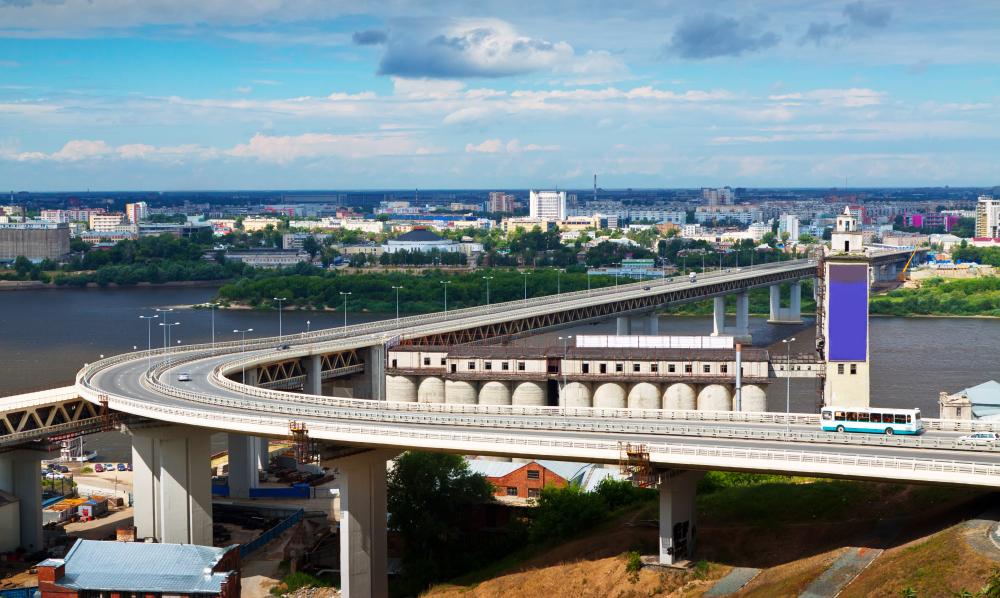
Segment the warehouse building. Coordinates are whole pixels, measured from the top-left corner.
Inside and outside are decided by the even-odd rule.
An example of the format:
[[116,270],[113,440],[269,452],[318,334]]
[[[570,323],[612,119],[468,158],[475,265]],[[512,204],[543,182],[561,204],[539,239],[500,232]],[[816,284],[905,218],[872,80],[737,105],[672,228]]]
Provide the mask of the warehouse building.
[[58,260],[70,253],[70,237],[68,224],[46,221],[30,221],[22,223],[0,223],[0,261],[12,261],[20,255],[36,262],[46,259]]

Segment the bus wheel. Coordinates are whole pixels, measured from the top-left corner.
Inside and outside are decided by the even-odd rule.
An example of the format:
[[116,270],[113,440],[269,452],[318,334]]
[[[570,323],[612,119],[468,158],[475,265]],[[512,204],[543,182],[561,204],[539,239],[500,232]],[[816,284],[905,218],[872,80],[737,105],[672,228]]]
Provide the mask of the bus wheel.
[[887,428],[886,427],[885,434],[890,436],[894,434],[894,430],[891,428]]
[[836,429],[837,432],[840,433],[844,433],[845,431],[845,427],[842,425],[838,425]]

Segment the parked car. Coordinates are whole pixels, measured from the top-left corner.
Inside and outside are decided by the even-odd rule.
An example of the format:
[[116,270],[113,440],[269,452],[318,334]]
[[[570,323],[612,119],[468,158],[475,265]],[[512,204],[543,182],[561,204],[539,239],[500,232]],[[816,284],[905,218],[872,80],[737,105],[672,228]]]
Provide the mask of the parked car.
[[125,463],[118,463],[117,468],[118,471],[125,471],[127,470],[126,465]]
[[177,380],[180,382],[190,382],[191,378],[190,374],[186,373],[182,373],[178,375]]
[[94,469],[95,472],[100,473],[104,472],[104,467],[102,464],[98,463],[99,464],[95,464]]
[[70,471],[68,467],[64,465],[58,465],[54,468],[58,471],[62,473],[69,473],[69,470]]
[[53,471],[48,472],[50,473],[46,473],[44,477],[47,479],[53,479],[51,480],[60,479],[64,479],[65,476],[61,473]]
[[114,471],[115,467],[113,463],[105,463],[104,466],[105,471]]
[[127,463],[127,471],[133,471],[133,467],[132,463]]
[[1000,442],[1000,435],[994,432],[979,432],[963,436],[958,439],[958,444],[966,444],[980,446],[997,446]]

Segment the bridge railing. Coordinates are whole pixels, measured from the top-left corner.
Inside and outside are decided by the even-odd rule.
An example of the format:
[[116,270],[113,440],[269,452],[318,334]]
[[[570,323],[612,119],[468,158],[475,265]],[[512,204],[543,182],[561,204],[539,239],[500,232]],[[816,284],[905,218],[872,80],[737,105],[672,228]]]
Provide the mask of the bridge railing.
[[[647,443],[647,447],[654,462],[668,462],[670,457],[722,458],[729,460],[725,463],[703,464],[739,470],[785,470],[792,464],[836,466],[851,466],[855,471],[833,471],[811,467],[798,470],[876,478],[883,477],[882,471],[897,471],[899,479],[914,479],[902,472],[934,472],[967,478],[919,478],[940,481],[1000,487],[1000,465],[970,461],[896,457],[876,455],[832,453],[795,449],[738,448],[678,443]],[[616,460],[620,449],[617,442],[595,440],[581,441],[528,435],[506,436],[499,433],[470,432],[465,429],[446,431],[309,421],[310,430],[357,442],[362,437],[384,439],[384,444],[394,446],[431,446],[441,448],[441,441],[488,452],[533,454],[532,448],[549,448],[567,451],[590,450],[589,457],[598,460]],[[272,429],[274,434],[285,434],[288,419],[199,409],[194,407],[173,407],[114,396],[114,401],[131,412],[169,420],[171,416],[182,419],[204,418],[229,422],[246,431],[258,431],[262,428]],[[321,415],[319,410],[297,409],[297,415]],[[565,456],[578,456],[579,452],[568,452]],[[552,454],[539,449],[534,454]],[[603,457],[595,456],[594,451],[600,451]],[[231,401],[236,408],[238,401]]]

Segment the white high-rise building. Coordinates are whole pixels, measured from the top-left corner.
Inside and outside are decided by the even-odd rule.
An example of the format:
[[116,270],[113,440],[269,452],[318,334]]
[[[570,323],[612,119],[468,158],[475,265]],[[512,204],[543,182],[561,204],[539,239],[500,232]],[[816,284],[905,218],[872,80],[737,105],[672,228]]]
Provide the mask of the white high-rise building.
[[787,232],[789,240],[793,241],[797,241],[799,237],[799,220],[797,215],[791,214],[782,214],[779,219],[779,233]]
[[721,188],[702,188],[702,197],[710,206],[723,205],[734,205],[735,195],[732,189],[729,186]]
[[975,237],[986,238],[1000,238],[1000,199],[995,199],[991,196],[982,195],[978,199],[976,213],[976,218]]
[[148,206],[146,202],[137,202],[133,203],[127,203],[125,207],[125,212],[127,220],[132,224],[137,224],[148,216]]
[[566,205],[566,192],[562,191],[537,191],[531,190],[529,197],[529,213],[530,217],[544,220],[557,221],[565,220],[567,216]]

